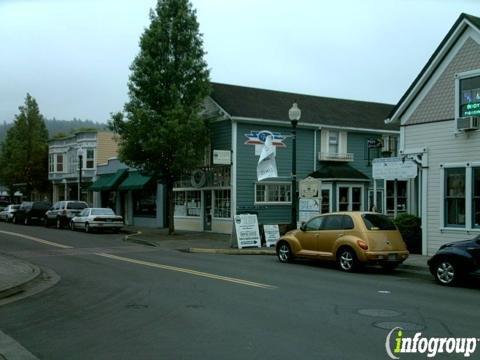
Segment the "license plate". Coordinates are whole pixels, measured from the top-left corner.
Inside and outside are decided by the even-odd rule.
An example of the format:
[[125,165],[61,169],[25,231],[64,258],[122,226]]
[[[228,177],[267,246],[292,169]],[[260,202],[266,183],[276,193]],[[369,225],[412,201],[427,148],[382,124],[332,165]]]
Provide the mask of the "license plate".
[[395,254],[389,254],[388,259],[389,260],[395,260],[397,259],[397,255]]

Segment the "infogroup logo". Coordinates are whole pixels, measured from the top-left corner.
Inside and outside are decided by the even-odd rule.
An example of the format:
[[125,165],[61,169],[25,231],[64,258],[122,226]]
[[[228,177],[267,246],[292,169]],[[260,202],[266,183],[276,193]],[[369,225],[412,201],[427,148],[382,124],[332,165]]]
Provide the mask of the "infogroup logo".
[[[464,357],[469,357],[475,352],[477,345],[480,339],[474,338],[445,338],[433,337],[429,338],[423,337],[421,332],[417,332],[413,337],[405,337],[402,328],[396,327],[387,334],[385,345],[388,356],[392,359],[400,359],[400,354],[409,354],[413,353],[420,354],[426,354],[428,358],[432,358],[439,354],[463,354]],[[393,345],[392,344],[392,337],[394,337]]]

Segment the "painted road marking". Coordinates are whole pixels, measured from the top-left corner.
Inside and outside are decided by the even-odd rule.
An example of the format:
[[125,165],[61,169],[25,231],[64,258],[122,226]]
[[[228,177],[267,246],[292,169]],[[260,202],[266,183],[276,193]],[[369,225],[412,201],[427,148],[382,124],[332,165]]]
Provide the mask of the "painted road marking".
[[[213,274],[194,270],[166,265],[123,257],[105,253],[93,253],[93,255],[99,256],[112,259],[156,268],[166,270],[174,271],[208,278],[228,282],[265,289],[275,289],[276,287],[271,285],[254,282],[246,280]],[[47,245],[67,249],[73,249],[73,247],[53,242],[30,236],[12,232],[0,231],[2,233],[23,238]]]
[[254,282],[249,281],[225,276],[217,275],[209,273],[183,268],[160,264],[151,262],[118,256],[104,253],[96,253],[96,255],[108,258],[131,263],[152,267],[167,270],[185,273],[192,275],[204,277],[244,285],[266,289],[275,289],[276,287],[271,285]]
[[73,247],[49,241],[34,237],[17,233],[5,231],[0,231],[0,233],[4,233],[5,234],[19,237],[34,241],[40,243],[56,247],[67,249],[72,249]]

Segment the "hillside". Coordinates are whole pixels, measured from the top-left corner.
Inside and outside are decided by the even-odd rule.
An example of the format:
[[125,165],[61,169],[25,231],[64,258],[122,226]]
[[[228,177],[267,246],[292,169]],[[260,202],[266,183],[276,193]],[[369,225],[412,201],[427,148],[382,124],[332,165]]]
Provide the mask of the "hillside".
[[[99,129],[105,129],[106,125],[107,124],[94,122],[90,120],[80,120],[78,119],[68,120],[46,119],[45,121],[47,129],[49,134],[49,139],[60,133],[69,134],[78,129],[92,128]],[[12,124],[4,122],[3,125],[0,125],[0,143],[4,140],[8,129]]]

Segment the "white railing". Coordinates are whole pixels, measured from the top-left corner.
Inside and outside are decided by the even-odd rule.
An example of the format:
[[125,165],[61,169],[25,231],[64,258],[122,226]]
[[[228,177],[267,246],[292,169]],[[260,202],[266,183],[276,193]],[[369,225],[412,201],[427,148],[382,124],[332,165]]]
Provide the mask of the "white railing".
[[328,153],[320,152],[319,155],[319,160],[322,161],[345,161],[347,162],[354,161],[354,154],[352,153]]

